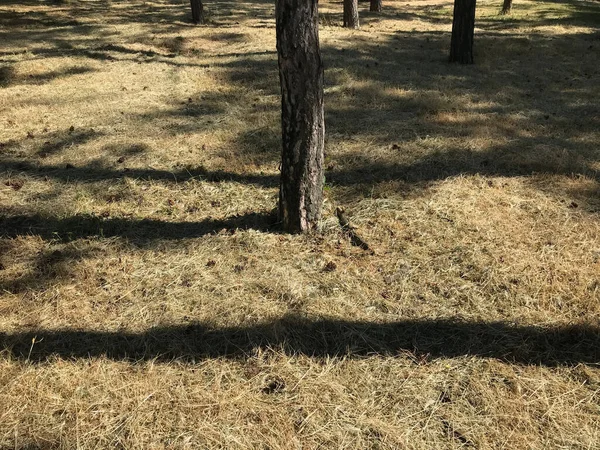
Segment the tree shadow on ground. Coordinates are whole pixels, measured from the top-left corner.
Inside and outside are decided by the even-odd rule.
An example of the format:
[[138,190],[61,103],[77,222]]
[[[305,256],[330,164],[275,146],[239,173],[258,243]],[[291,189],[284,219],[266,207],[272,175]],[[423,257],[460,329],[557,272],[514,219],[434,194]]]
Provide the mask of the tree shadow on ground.
[[197,238],[208,234],[225,233],[230,234],[242,229],[253,229],[263,231],[277,231],[278,227],[276,216],[273,211],[259,213],[253,212],[229,217],[225,219],[208,219],[197,222],[170,222],[162,220],[152,219],[113,218],[88,215],[75,215],[63,219],[38,215],[14,215],[6,217],[0,217],[0,236],[11,238],[25,235],[38,236],[46,240],[51,240],[68,242],[76,239],[92,237],[121,237],[134,244],[142,246],[158,240]]
[[19,85],[37,85],[47,83],[57,79],[66,78],[70,76],[79,75],[94,72],[96,69],[84,66],[74,66],[58,70],[54,70],[41,73],[22,75],[15,73],[14,67],[10,66],[3,67],[0,67],[0,86],[5,87]]
[[[128,245],[140,248],[153,247],[157,241],[165,241],[198,238],[208,235],[233,235],[242,230],[255,230],[263,232],[276,233],[280,230],[275,211],[253,212],[232,216],[225,219],[208,219],[192,222],[169,222],[164,220],[150,219],[114,218],[95,215],[76,215],[61,219],[39,215],[14,215],[10,217],[0,217],[0,292],[16,294],[31,291],[42,291],[52,284],[69,279],[78,262],[98,256],[99,248],[93,243],[100,239],[119,238]],[[30,257],[20,254],[16,257],[9,249],[17,244],[9,239],[25,237],[23,236],[42,238],[47,247]],[[26,270],[20,269],[16,272],[11,266],[24,263],[30,260]],[[81,240],[93,239],[87,242]]]
[[[0,36],[7,44],[36,45],[45,41],[59,45],[72,41],[93,42],[98,36],[111,37],[115,32],[105,25],[137,25],[141,27],[140,35],[153,35],[170,34],[187,29],[197,27],[192,21],[189,3],[177,1],[149,1],[133,5],[129,2],[74,2],[62,5],[54,5],[51,12],[46,12],[44,2],[29,0],[18,1],[4,0],[0,6],[29,7],[29,11],[0,10],[0,24],[6,31],[0,32]],[[271,22],[274,16],[274,3],[263,0],[247,0],[241,3],[222,1],[205,5],[206,23],[202,26],[225,28],[234,28],[249,20],[260,19]],[[102,17],[102,22],[92,21],[86,19]],[[222,38],[232,38],[235,34],[225,33]]]
[[200,166],[184,168],[179,170],[142,169],[130,168],[117,169],[97,167],[93,165],[75,166],[70,164],[64,165],[35,164],[16,159],[6,159],[0,162],[1,166],[8,172],[55,179],[66,182],[70,181],[89,182],[127,178],[146,180],[155,180],[175,183],[193,179],[216,183],[223,182],[233,182],[258,185],[271,188],[277,186],[279,177],[275,175],[270,175],[246,173],[238,173],[222,170],[208,170]]
[[304,355],[315,358],[360,358],[377,356],[394,357],[402,356],[411,358],[417,363],[424,363],[433,359],[472,356],[497,359],[517,364],[555,366],[559,365],[596,364],[600,362],[600,330],[596,326],[582,325],[546,327],[518,326],[503,322],[472,322],[453,320],[409,320],[387,323],[372,323],[327,319],[312,320],[295,316],[290,316],[274,321],[255,325],[221,328],[205,324],[156,327],[144,332],[120,332],[64,330],[34,330],[18,333],[0,333],[0,345],[6,355],[23,360],[42,363],[49,358],[59,357],[65,359],[99,357],[135,362],[146,360],[195,362],[208,358],[246,358],[267,350],[282,351],[290,355]]
[[66,147],[83,144],[97,138],[102,134],[91,130],[74,130],[74,128],[69,128],[44,135],[45,140],[37,154],[40,158],[44,158],[61,153]]
[[[46,288],[48,284],[54,282],[58,279],[68,279],[72,272],[72,269],[78,262],[91,256],[92,251],[88,249],[83,249],[72,247],[60,249],[43,250],[35,257],[35,261],[31,269],[26,272],[20,273],[16,278],[0,277],[0,292],[6,292],[15,294],[33,290],[42,290]],[[6,267],[4,262],[0,261],[4,271]]]
[[[488,5],[483,5],[486,13],[482,14],[482,7],[478,6],[476,21],[476,27],[485,31],[500,30],[507,30],[524,25],[535,28],[553,26],[600,27],[600,10],[593,0],[545,0],[541,3],[548,5],[540,7],[539,3],[530,2],[513,4],[512,13],[507,15],[500,15],[502,1],[497,4],[498,15],[489,16]],[[436,24],[452,24],[453,2],[448,1],[444,3],[420,5],[416,4],[384,5],[383,12],[374,14],[367,11],[361,11],[361,19],[367,19],[363,24],[368,25],[371,20],[378,21],[393,17],[408,21]],[[328,14],[328,20],[331,16],[336,17],[336,15]]]
[[541,10],[533,4],[514,4],[512,13],[518,16],[513,18],[511,15],[504,16],[500,22],[487,18],[483,18],[479,20],[479,26],[484,26],[490,29],[502,29],[517,25],[527,24],[535,27],[548,26],[561,26],[600,27],[600,11],[597,5],[592,1],[566,0],[544,0],[545,3],[554,4],[553,8],[548,8]]

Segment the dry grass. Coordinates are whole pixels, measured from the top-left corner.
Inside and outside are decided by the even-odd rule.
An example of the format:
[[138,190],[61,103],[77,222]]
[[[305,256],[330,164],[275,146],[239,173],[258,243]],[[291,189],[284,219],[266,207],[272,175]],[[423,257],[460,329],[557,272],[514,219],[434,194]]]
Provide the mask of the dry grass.
[[[361,2],[361,31],[342,30],[339,3],[322,3],[321,40],[326,70],[327,169],[326,211],[320,236],[290,236],[278,233],[271,216],[277,197],[279,150],[279,100],[272,3],[257,1],[207,3],[208,24],[199,28],[188,23],[188,4],[174,1],[71,1],[54,3],[6,0],[0,4],[0,395],[0,448],[374,448],[600,449],[600,82],[600,4],[591,2],[516,1],[512,16],[499,16],[499,2],[479,4],[475,67],[447,65],[451,1],[387,2],[382,16],[369,13]],[[353,247],[333,214],[342,205],[375,254]]]

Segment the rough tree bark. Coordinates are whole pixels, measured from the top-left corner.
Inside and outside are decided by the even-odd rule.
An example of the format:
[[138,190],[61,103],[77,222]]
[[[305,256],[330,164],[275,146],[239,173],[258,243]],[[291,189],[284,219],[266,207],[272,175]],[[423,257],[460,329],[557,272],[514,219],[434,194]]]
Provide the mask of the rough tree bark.
[[323,159],[324,137],[323,88],[323,68],[319,46],[317,0],[276,0],[276,27],[278,58],[282,100],[282,151],[281,174],[278,215],[285,231],[292,232],[308,232],[315,229],[321,216],[323,197]]
[[473,44],[476,0],[455,0],[454,5],[454,13],[452,31],[450,57],[450,62],[458,62],[464,64],[470,64],[474,62],[473,53]]
[[370,3],[370,11],[373,12],[381,12],[382,10],[382,0],[371,0]]
[[196,24],[202,23],[204,21],[203,8],[202,0],[190,0],[191,4],[192,18],[193,22]]
[[343,26],[348,28],[359,29],[358,1],[359,0],[344,0],[343,7]]
[[512,0],[504,0],[503,7],[501,11],[501,14],[505,15],[506,14],[510,14],[512,6]]

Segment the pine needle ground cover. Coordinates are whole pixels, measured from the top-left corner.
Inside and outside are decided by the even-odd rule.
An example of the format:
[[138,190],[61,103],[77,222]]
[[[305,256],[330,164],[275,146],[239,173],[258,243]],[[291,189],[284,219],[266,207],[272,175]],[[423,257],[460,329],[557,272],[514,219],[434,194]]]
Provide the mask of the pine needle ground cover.
[[[360,3],[361,30],[342,29],[341,2],[321,3],[321,45],[325,67],[326,169],[325,208],[321,234],[309,236],[283,235],[272,221],[277,198],[280,143],[280,106],[273,2],[206,2],[206,25],[192,26],[188,3],[176,1],[75,1],[56,3],[4,0],[0,9],[0,449],[292,448],[471,449],[600,448],[600,4],[582,1],[516,1],[511,15],[499,16],[500,2],[478,3],[473,67],[447,64],[453,4],[448,1],[383,2],[384,13],[368,13],[368,3]],[[340,206],[371,251],[355,246],[338,223],[335,209]]]

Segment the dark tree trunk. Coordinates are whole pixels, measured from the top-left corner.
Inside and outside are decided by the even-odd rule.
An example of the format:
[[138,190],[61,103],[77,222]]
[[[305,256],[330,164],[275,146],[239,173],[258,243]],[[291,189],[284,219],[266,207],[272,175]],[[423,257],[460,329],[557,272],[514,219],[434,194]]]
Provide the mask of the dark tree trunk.
[[190,0],[191,4],[192,18],[193,22],[196,24],[202,23],[204,21],[203,12],[203,7],[202,0]]
[[358,2],[358,0],[344,0],[343,9],[343,26],[349,28],[358,29],[359,27]]
[[510,14],[512,6],[512,0],[504,0],[503,7],[501,11],[501,14],[505,15],[506,14]]
[[476,0],[455,0],[454,5],[454,14],[452,30],[450,58],[450,62],[458,62],[464,64],[470,64],[474,62],[473,55],[473,42],[474,34],[475,14]]
[[373,12],[381,12],[382,10],[382,0],[371,0],[370,3],[370,11]]
[[323,88],[323,68],[319,46],[318,29],[318,13],[317,0],[276,0],[276,27],[278,58],[282,100],[282,151],[281,174],[278,215],[284,229],[289,232],[306,232],[315,229],[321,216],[323,197],[323,159],[324,137]]

